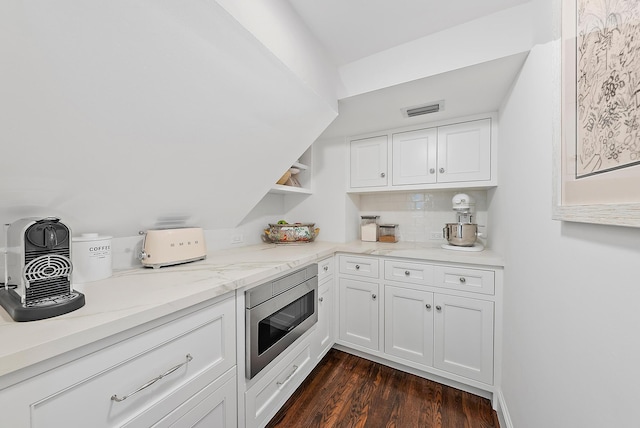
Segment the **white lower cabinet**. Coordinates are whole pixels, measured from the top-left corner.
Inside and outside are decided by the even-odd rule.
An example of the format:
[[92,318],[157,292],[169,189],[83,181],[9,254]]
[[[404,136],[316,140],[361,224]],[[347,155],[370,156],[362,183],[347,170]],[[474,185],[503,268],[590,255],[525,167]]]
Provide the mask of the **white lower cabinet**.
[[[464,265],[425,263],[415,260],[381,258],[381,262],[368,264],[380,269],[367,272],[365,277],[352,270],[343,269],[338,274],[339,294],[339,318],[340,332],[337,343],[344,346],[428,372],[482,389],[493,391],[495,371],[495,339],[497,290],[502,289],[496,284],[501,278],[496,269],[471,267]],[[348,266],[350,260],[359,260],[359,256],[339,255],[341,266]],[[379,290],[384,294],[376,299]],[[383,334],[377,335],[380,327]]]
[[379,350],[379,284],[374,282],[344,278],[339,278],[340,311],[339,320],[339,337],[342,341],[371,350]]
[[173,318],[163,324],[84,356],[80,355],[71,361],[0,391],[0,401],[3,405],[3,424],[14,427],[106,427],[195,426],[209,418],[225,423],[214,426],[235,427],[236,401],[236,356],[235,299],[232,297],[177,318]]
[[418,363],[431,366],[433,362],[433,341],[434,331],[433,310],[433,293],[387,285],[385,285],[385,353],[399,357]]
[[317,349],[313,352],[317,360],[322,359],[332,346],[334,342],[334,309],[335,303],[334,294],[333,265],[333,257],[319,263],[319,275],[318,298],[318,321],[315,336],[316,336],[315,343]]
[[494,302],[443,294],[436,294],[434,299],[435,309],[434,323],[435,327],[435,344],[434,367],[488,384],[493,384]]

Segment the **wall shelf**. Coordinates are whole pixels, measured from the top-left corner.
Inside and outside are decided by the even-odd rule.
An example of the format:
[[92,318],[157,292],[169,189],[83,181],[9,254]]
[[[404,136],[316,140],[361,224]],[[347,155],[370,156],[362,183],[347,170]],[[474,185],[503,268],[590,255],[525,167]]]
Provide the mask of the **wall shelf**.
[[281,194],[312,194],[311,190],[307,188],[282,185],[276,184],[270,189],[270,193]]

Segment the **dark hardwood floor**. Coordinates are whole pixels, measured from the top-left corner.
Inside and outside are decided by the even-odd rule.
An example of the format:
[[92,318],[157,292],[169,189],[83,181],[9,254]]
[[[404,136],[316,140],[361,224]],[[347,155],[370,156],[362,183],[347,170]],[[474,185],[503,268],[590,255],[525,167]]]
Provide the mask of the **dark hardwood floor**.
[[369,428],[386,427],[409,428],[413,427],[428,428],[499,428],[498,418],[489,400],[363,359],[332,348],[310,375],[269,423],[266,427],[365,427]]

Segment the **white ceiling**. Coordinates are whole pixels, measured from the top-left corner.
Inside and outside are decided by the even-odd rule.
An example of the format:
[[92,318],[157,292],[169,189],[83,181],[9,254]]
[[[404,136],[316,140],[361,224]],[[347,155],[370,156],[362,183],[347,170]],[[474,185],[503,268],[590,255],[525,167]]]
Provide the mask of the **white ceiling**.
[[[416,39],[525,3],[530,0],[342,0],[288,0],[309,29],[325,47],[329,56],[340,66]],[[480,113],[497,111],[526,58],[526,52],[493,61],[339,100],[339,115],[323,133],[322,138],[350,136],[386,129],[400,128],[432,121],[445,120]],[[401,109],[441,100],[445,101],[444,110],[438,113],[411,118],[403,117]]]
[[[518,54],[441,74],[339,100],[339,115],[322,134],[322,138],[350,136],[387,129],[406,127],[427,122],[439,121],[481,113],[497,111],[527,56],[527,52]],[[444,108],[439,112],[410,118],[403,116],[402,109],[439,101],[444,99]]]
[[364,57],[472,20],[515,6],[528,2],[528,0],[359,0],[288,0],[308,27],[326,48],[328,53],[339,66]]

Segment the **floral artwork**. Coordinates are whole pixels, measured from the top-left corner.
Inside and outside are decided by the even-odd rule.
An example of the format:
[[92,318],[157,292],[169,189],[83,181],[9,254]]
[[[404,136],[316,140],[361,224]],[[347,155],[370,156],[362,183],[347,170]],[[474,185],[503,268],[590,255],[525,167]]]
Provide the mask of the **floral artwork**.
[[577,74],[577,101],[576,178],[582,178],[640,164],[640,0],[577,0],[577,44],[576,48]]

